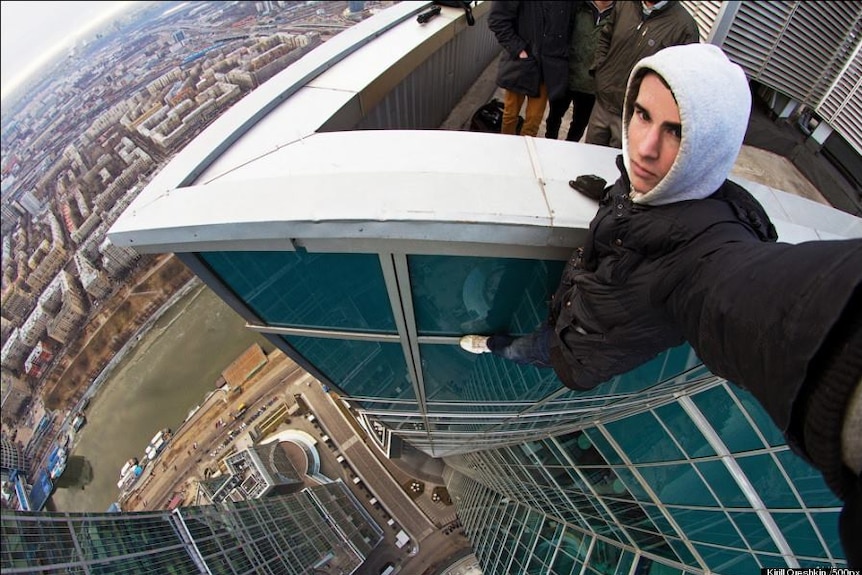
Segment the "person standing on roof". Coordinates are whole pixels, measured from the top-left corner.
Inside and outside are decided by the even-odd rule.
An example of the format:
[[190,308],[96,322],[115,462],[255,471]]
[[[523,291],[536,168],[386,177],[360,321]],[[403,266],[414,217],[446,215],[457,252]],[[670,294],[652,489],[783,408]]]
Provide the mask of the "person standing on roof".
[[545,138],[557,140],[563,117],[571,104],[573,106],[572,119],[565,140],[575,142],[580,140],[587,126],[595,100],[595,80],[590,71],[594,60],[597,41],[602,29],[612,14],[614,4],[614,0],[592,0],[577,3],[574,12],[574,21],[569,50],[569,70],[567,91],[558,99],[549,99],[549,108],[546,124]]
[[596,85],[596,101],[589,120],[585,142],[618,148],[622,147],[621,124],[626,83],[633,67],[641,59],[652,55],[669,46],[696,43],[700,40],[696,22],[686,9],[675,0],[663,0],[658,2],[644,1],[626,1],[617,3],[610,18],[602,30],[598,40],[593,67]]
[[504,1],[494,0],[492,4],[488,22],[489,27],[503,48],[498,67],[497,85],[504,90],[504,105],[501,134],[516,134],[521,107],[526,99],[525,119],[520,134],[536,136],[543,118],[548,99],[558,99],[566,92],[568,69],[568,44],[571,32],[573,1]]

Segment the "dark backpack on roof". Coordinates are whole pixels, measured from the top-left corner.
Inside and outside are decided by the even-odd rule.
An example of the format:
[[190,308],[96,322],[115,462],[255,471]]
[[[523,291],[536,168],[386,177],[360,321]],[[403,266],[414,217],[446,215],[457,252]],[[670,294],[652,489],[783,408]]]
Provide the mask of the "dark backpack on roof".
[[[504,103],[494,97],[492,100],[478,108],[471,118],[469,131],[481,132],[501,133]],[[516,133],[520,134],[521,129],[524,119],[519,115]]]
[[471,1],[445,0],[435,0],[434,4],[448,7],[463,8],[465,11],[466,19],[469,26],[472,26],[476,23],[472,14]]

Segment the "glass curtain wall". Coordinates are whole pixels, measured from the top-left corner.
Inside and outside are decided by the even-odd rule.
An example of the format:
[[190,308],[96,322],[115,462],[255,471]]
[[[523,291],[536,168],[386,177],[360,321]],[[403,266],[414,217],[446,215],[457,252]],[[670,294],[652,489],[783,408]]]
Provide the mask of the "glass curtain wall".
[[3,545],[0,551],[0,567],[3,573],[71,573],[148,575],[154,573],[180,575],[205,573],[220,574],[307,574],[313,567],[327,564],[342,572],[353,572],[382,540],[383,532],[350,494],[344,483],[336,482],[307,489],[300,493],[224,504],[179,508],[174,511],[119,513],[77,514],[4,512],[0,524]]
[[495,357],[466,354],[458,345],[458,338],[465,333],[528,333],[546,320],[548,300],[562,273],[562,261],[474,256],[381,253],[231,252],[197,253],[220,284],[218,288],[246,306],[246,315],[258,318],[261,331],[277,333],[283,349],[314,368],[322,378],[366,412],[428,454],[436,456],[473,451],[479,446],[502,445],[535,437],[537,433],[571,428],[582,418],[594,418],[598,410],[609,415],[627,413],[644,399],[665,400],[680,388],[713,380],[686,345],[673,349],[648,364],[588,393],[575,393],[563,388],[552,370],[519,366]]
[[788,555],[802,567],[844,564],[836,527],[841,503],[830,493],[817,472],[789,450],[777,429],[747,392],[720,381],[700,391],[658,406],[644,406],[638,413],[568,433],[504,448],[448,457],[445,462],[454,470],[447,481],[462,521],[484,566],[501,560],[496,546],[504,542],[516,549],[555,545],[563,556],[556,558],[526,556],[551,568],[550,573],[570,573],[582,561],[597,573],[617,573],[626,555],[639,554],[639,573],[666,573],[664,565],[693,572],[740,573],[788,565]]

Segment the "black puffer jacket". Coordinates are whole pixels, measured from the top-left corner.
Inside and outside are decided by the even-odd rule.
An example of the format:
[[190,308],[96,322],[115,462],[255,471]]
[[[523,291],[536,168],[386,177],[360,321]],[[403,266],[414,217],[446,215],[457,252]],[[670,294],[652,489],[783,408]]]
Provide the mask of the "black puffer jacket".
[[688,272],[711,251],[729,242],[757,243],[776,240],[774,228],[759,203],[745,190],[729,181],[708,198],[655,206],[633,204],[629,197],[630,185],[620,156],[617,162],[622,175],[601,201],[581,257],[574,256],[565,269],[560,285],[552,300],[549,318],[557,336],[551,342],[551,360],[558,377],[571,389],[588,390],[614,376],[631,370],[670,347],[683,343],[686,331],[669,312],[667,300],[684,271]]
[[[497,77],[497,85],[507,90],[533,97],[538,96],[541,82],[546,84],[549,100],[559,99],[566,91],[568,74],[568,48],[573,23],[572,16],[573,2],[567,1],[504,1],[494,0],[487,24],[504,49],[500,58]],[[526,51],[528,58],[520,60],[519,55],[522,50]]]

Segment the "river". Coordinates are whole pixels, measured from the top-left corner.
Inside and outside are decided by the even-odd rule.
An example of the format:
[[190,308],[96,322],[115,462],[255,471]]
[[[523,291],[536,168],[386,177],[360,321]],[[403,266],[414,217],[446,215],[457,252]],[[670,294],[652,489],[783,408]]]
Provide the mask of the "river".
[[64,474],[57,480],[57,488],[48,504],[48,509],[65,512],[104,512],[118,497],[119,470],[130,457],[142,457],[151,438],[165,426],[175,431],[194,407],[203,401],[227,366],[252,344],[259,343],[267,353],[274,347],[260,335],[245,328],[245,322],[207,287],[201,285],[182,298],[163,315],[119,364],[101,386],[87,409],[87,424],[79,431]]

